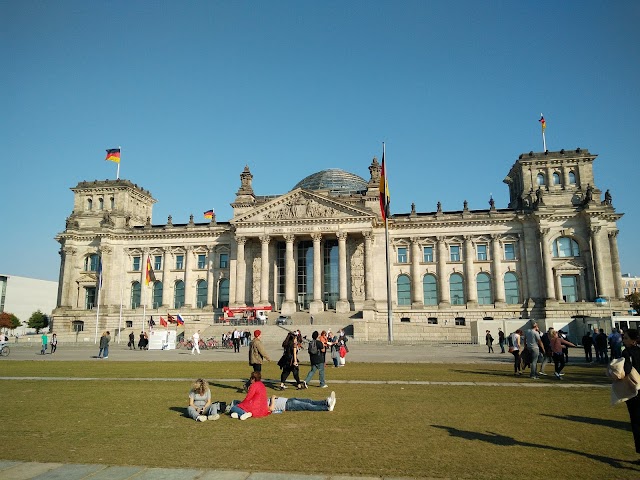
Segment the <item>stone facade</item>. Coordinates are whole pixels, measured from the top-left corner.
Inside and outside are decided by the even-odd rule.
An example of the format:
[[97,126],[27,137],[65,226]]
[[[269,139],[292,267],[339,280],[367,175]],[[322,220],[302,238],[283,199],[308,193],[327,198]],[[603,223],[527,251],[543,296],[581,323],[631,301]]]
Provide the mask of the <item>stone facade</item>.
[[[62,246],[58,306],[54,313],[57,329],[76,330],[96,324],[98,329],[124,327],[120,322],[121,303],[124,321],[143,322],[142,315],[177,313],[196,321],[212,323],[221,315],[223,306],[271,306],[283,315],[318,314],[335,318],[335,324],[353,324],[353,336],[366,340],[387,340],[386,235],[379,208],[380,163],[373,158],[368,182],[348,172],[329,170],[309,176],[289,192],[278,196],[259,196],[253,192],[252,175],[247,166],[240,175],[240,187],[232,204],[234,217],[228,222],[195,223],[174,224],[170,216],[165,224],[151,224],[154,200],[150,193],[126,180],[81,182],[74,189],[74,208],[63,231],[56,238]],[[600,313],[593,301],[600,295],[611,299],[612,308],[626,311],[617,245],[618,218],[607,190],[605,197],[595,183],[592,166],[596,156],[584,150],[521,154],[505,178],[511,196],[508,208],[498,209],[491,198],[488,209],[470,210],[465,200],[461,211],[443,211],[439,202],[434,212],[395,213],[387,220],[393,338],[413,341],[469,337],[471,322],[478,320],[581,318]],[[155,277],[146,286],[146,262],[152,266]],[[102,289],[98,289],[100,258],[102,263]],[[323,173],[329,181],[322,185]]]

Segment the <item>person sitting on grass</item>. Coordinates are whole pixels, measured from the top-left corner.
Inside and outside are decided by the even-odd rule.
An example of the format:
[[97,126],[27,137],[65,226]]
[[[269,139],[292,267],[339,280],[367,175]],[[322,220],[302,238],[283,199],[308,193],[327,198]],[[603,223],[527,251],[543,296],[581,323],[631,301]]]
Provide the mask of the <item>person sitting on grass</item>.
[[209,420],[216,420],[219,418],[218,409],[219,403],[212,403],[211,396],[211,392],[207,381],[199,377],[194,383],[189,393],[189,404],[187,409],[189,417],[199,422],[203,422]]
[[335,392],[332,391],[330,396],[323,400],[317,400],[298,398],[290,398],[274,396],[271,397],[269,403],[269,411],[272,413],[282,413],[286,411],[333,411],[336,403]]
[[249,387],[245,399],[241,402],[234,400],[230,409],[230,414],[232,418],[243,420],[252,417],[264,417],[271,413],[268,408],[268,404],[266,388],[261,379],[261,372],[253,371],[249,381]]

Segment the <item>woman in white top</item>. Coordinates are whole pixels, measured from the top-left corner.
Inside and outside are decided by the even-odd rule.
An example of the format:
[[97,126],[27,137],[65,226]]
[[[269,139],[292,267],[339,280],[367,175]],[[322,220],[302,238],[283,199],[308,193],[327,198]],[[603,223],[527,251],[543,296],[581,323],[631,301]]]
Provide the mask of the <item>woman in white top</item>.
[[523,334],[522,330],[518,329],[510,336],[512,346],[509,347],[509,351],[514,355],[514,375],[521,375],[521,363],[520,359],[521,343],[521,338]]

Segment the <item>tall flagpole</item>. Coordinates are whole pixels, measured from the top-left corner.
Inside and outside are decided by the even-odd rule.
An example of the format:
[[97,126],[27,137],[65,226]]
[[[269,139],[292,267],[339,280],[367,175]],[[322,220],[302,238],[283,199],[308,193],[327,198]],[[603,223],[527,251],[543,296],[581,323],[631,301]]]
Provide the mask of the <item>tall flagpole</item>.
[[120,160],[117,164],[117,180],[119,179],[120,163],[121,159],[121,155],[122,151],[121,146],[119,146],[120,154]]
[[546,122],[542,113],[541,114],[541,119],[539,120],[541,123],[542,134],[543,146],[543,152],[545,152],[547,151],[546,144],[545,129],[546,131]]
[[393,342],[393,325],[392,320],[393,315],[392,307],[391,290],[390,259],[388,226],[388,212],[389,214],[388,201],[389,194],[388,189],[388,180],[387,167],[385,163],[385,144],[383,141],[383,156],[384,178],[382,179],[384,182],[384,202],[383,200],[384,207],[385,229],[385,245],[386,267],[387,299],[387,310],[388,332],[388,341],[389,343]]
[[[118,345],[121,341],[121,332],[123,305],[123,276],[120,276],[120,305],[119,314],[118,335]],[[122,265],[122,269],[124,272],[124,259],[123,257]]]
[[98,334],[98,324],[99,320],[100,302],[101,293],[102,279],[102,262],[100,257],[100,269],[98,281],[98,289],[97,304],[97,308],[95,330],[94,344],[97,344]]

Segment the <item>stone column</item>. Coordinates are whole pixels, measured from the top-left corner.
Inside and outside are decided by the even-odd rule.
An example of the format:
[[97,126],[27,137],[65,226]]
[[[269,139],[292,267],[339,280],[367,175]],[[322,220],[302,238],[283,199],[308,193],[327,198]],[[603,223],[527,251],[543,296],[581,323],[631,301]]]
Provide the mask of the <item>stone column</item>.
[[474,251],[472,237],[468,235],[464,235],[464,266],[466,289],[467,304],[477,305],[478,298],[477,295],[477,288],[476,275],[474,265]]
[[265,306],[269,305],[269,279],[270,275],[269,246],[271,239],[269,235],[260,236],[261,246],[261,272],[260,295],[260,306]]
[[247,238],[243,236],[236,236],[237,251],[236,264],[236,289],[235,293],[236,295],[235,302],[236,306],[245,306],[246,276],[245,246]]
[[412,308],[420,309],[424,307],[423,289],[420,274],[420,262],[421,260],[419,238],[417,237],[411,237],[411,285],[412,283],[411,294]]
[[163,250],[162,271],[162,280],[163,284],[162,301],[162,305],[164,308],[168,308],[170,299],[169,297],[170,291],[170,282],[168,273],[169,269],[168,265],[171,257],[170,252],[166,249]]
[[529,298],[529,286],[526,251],[525,246],[525,240],[524,235],[520,234],[518,237],[519,253],[516,273],[520,281],[522,291],[520,292],[521,298],[520,300],[525,301]]
[[592,254],[594,263],[596,282],[596,295],[604,296],[608,298],[614,295],[606,281],[605,270],[605,262],[603,256],[603,245],[601,242],[602,226],[591,226],[590,234],[591,233]]
[[619,255],[617,243],[617,236],[620,230],[618,230],[608,232],[610,252],[614,285],[615,298],[620,299],[624,299],[624,292],[621,277],[621,271]]
[[447,254],[447,250],[445,241],[445,237],[441,236],[436,237],[437,243],[437,271],[438,279],[439,301],[440,305],[445,306],[450,306],[450,298],[449,279],[446,270]]
[[336,305],[336,313],[346,313],[350,311],[350,308],[347,295],[347,263],[346,246],[347,232],[338,232],[337,234],[339,250],[339,299]]
[[185,248],[184,267],[184,283],[185,299],[184,308],[191,308],[195,303],[195,287],[192,287],[192,272],[190,271],[192,263],[193,250],[193,246],[188,246]]
[[150,251],[147,247],[143,249],[143,254],[141,258],[141,270],[140,274],[141,278],[140,282],[141,288],[141,302],[140,306],[144,308],[145,305],[148,310],[152,307],[152,285],[151,281],[148,286],[146,282],[147,260],[150,260]]
[[502,270],[502,260],[499,240],[500,236],[496,234],[491,234],[491,255],[493,275],[493,297],[494,303],[505,303],[504,280]]
[[370,309],[374,308],[375,304],[374,295],[373,254],[373,234],[370,230],[363,233],[364,237],[365,261],[365,308]]
[[74,302],[72,300],[74,290],[72,289],[76,283],[73,277],[74,264],[75,260],[76,249],[71,247],[62,247],[61,252],[63,267],[63,278],[60,279],[61,297],[59,304],[62,307],[70,307],[74,306]]
[[210,245],[205,248],[207,248],[207,273],[206,277],[207,285],[207,304],[213,307],[214,303],[213,295],[215,279],[214,272],[214,264],[215,260],[214,255],[214,245]]
[[295,273],[294,248],[295,235],[291,234],[286,234],[284,237],[286,242],[285,265],[285,299],[281,308],[281,313],[284,315],[289,315],[297,312],[295,293],[296,278]]
[[[111,254],[114,250],[109,246],[104,245],[99,248],[99,253],[102,265],[102,287],[100,293],[100,304],[101,308],[113,304],[119,303],[112,298],[118,290],[116,280],[117,276],[115,275],[113,262]],[[95,272],[98,274],[96,286],[99,286],[100,279],[99,276],[99,272]]]
[[311,235],[313,242],[313,299],[310,305],[310,312],[311,314],[320,312],[324,310],[324,305],[322,299],[322,250],[321,245],[322,233],[314,233]]
[[562,299],[556,296],[552,266],[552,259],[549,242],[549,237],[550,229],[546,228],[542,228],[539,233],[541,246],[542,246],[542,253],[543,267],[545,283],[545,297],[548,299],[553,299],[557,300]]

